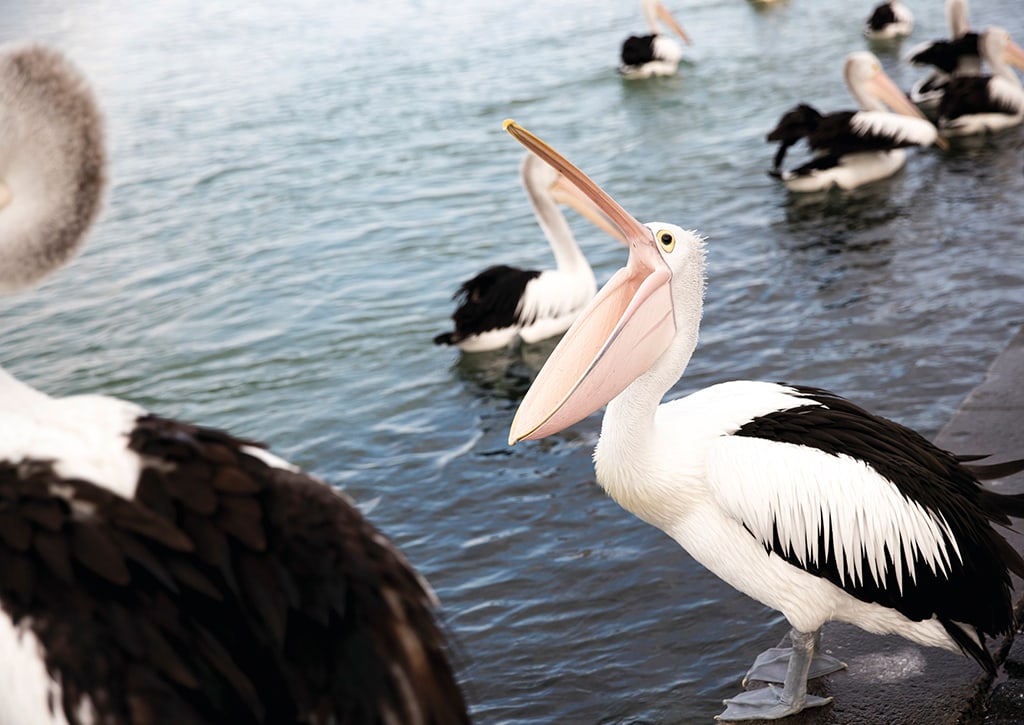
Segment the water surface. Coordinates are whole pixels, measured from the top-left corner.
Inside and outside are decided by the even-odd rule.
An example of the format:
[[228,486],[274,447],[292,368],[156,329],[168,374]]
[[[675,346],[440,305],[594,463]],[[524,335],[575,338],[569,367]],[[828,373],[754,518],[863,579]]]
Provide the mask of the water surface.
[[[762,139],[785,109],[804,99],[827,111],[852,107],[840,75],[845,52],[867,47],[859,32],[871,2],[854,12],[847,0],[794,0],[769,9],[738,0],[687,0],[676,12],[695,41],[678,76],[644,83],[625,83],[614,73],[619,42],[642,25],[638,3],[582,0],[454,3],[437,0],[134,3],[123,0],[49,0],[8,7],[0,39],[33,37],[62,47],[93,79],[108,121],[112,164],[108,207],[83,254],[39,289],[0,301],[0,364],[52,395],[99,391],[271,443],[274,450],[349,491],[431,580],[443,601],[476,720],[482,723],[676,723],[709,721],[756,654],[787,631],[782,619],[706,573],[665,536],[616,507],[594,483],[590,455],[600,423],[597,415],[541,443],[505,445],[513,410],[554,343],[473,356],[431,346],[431,337],[445,328],[458,282],[492,263],[544,266],[551,259],[517,180],[521,148],[501,130],[501,119],[512,116],[566,153],[638,217],[699,229],[709,237],[709,286],[700,346],[677,393],[738,377],[823,385],[932,436],[1024,321],[1024,132],[1018,130],[951,150],[912,152],[906,171],[869,189],[822,197],[792,197],[766,175],[774,150]],[[919,24],[911,43],[878,49],[884,65],[904,88],[921,73],[899,60],[912,43],[946,34],[939,2],[913,7]],[[625,261],[621,246],[571,219],[601,282]],[[1024,39],[1017,0],[995,0],[971,6],[975,25],[999,22]]]

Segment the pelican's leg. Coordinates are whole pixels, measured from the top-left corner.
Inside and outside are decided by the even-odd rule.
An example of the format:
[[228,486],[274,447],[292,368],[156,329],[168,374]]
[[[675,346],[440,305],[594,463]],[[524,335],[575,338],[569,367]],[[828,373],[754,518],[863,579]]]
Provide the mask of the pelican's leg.
[[832,697],[824,698],[807,694],[807,681],[815,649],[815,634],[799,632],[795,629],[789,634],[793,645],[782,689],[774,685],[741,693],[735,697],[724,701],[728,708],[717,719],[727,721],[739,721],[757,719],[779,719],[811,707],[823,706],[831,702]]
[[[786,647],[775,647],[762,652],[755,661],[744,677],[742,683],[744,687],[752,680],[774,683],[784,683],[793,649]],[[813,655],[807,679],[812,680],[841,670],[847,667],[846,663],[822,652],[820,645],[821,632],[820,627],[813,635]],[[794,629],[790,632],[791,637],[798,632]]]

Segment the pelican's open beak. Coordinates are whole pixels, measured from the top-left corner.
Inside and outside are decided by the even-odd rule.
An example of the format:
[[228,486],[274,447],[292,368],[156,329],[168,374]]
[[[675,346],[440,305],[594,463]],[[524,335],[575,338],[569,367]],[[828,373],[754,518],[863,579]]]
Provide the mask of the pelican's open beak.
[[623,244],[628,244],[627,240],[619,230],[599,208],[573,184],[567,181],[563,175],[559,174],[549,190],[553,199],[557,203],[569,206],[595,226],[616,239]]
[[538,439],[562,430],[597,410],[621,392],[661,356],[674,338],[676,331],[670,283],[673,276],[658,251],[652,231],[633,217],[574,165],[540,139],[510,119],[503,126],[513,137],[555,169],[594,203],[620,231],[630,248],[627,265],[614,274],[566,333],[548,359],[521,404],[512,423],[509,439],[510,444],[527,439]]
[[[872,91],[896,113],[923,120],[931,125],[931,120],[923,113],[891,79],[884,71],[880,70],[869,82]],[[936,131],[936,137],[935,144],[940,148],[946,151],[949,147],[949,142]]]
[[662,3],[657,4],[657,12],[659,19],[667,25],[671,29],[682,38],[687,45],[691,45],[692,42],[689,36],[671,13]]

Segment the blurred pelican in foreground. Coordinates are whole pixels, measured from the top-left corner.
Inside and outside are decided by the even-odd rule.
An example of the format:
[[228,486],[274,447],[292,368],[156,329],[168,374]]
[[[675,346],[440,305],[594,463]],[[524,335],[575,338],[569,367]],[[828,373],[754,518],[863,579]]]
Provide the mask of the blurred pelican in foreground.
[[1024,495],[1003,495],[984,488],[978,479],[1001,477],[1024,469],[1024,461],[978,466],[934,446],[916,432],[871,413],[826,390],[799,385],[745,381],[724,382],[662,404],[661,400],[683,373],[696,347],[705,291],[705,243],[701,235],[664,222],[641,224],[558,152],[510,120],[506,130],[590,195],[630,242],[629,261],[606,284],[559,343],[524,398],[511,425],[509,443],[554,435],[608,404],[594,456],[597,481],[618,504],[667,534],[720,579],[784,615],[791,626],[792,649],[774,649],[756,660],[746,678],[784,684],[747,691],[727,700],[723,720],[778,719],[831,701],[807,693],[807,680],[846,667],[820,650],[819,631],[827,621],[845,621],[877,634],[898,634],[917,643],[971,655],[992,676],[997,669],[984,639],[1014,630],[1011,572],[1024,576],[1024,560],[994,528],[1024,516]]
[[642,0],[642,9],[650,34],[639,36],[630,36],[623,43],[621,53],[620,73],[627,79],[643,79],[655,76],[667,76],[675,74],[682,57],[682,48],[676,41],[662,33],[660,23],[663,23],[680,37],[687,45],[691,44],[691,39],[669,10],[658,0]]
[[[0,369],[0,723],[418,723],[469,723],[466,706],[452,671],[433,593],[400,552],[341,493],[268,452],[262,445],[219,431],[157,416],[131,403],[97,394],[52,399]],[[66,261],[77,248],[99,211],[105,180],[105,155],[101,116],[84,78],[59,53],[34,44],[0,48],[0,292],[23,290]],[[40,349],[54,347],[40,331]]]
[[[848,189],[889,177],[903,167],[906,161],[905,146],[945,145],[936,128],[906,97],[884,72],[878,59],[869,52],[859,51],[847,55],[844,66],[844,78],[849,91],[860,107],[860,111],[835,112],[824,115],[808,104],[801,104],[784,114],[776,126],[767,136],[767,140],[780,142],[771,173],[782,180],[788,189],[799,192],[821,191],[834,187]],[[781,170],[787,149],[805,138],[814,156],[811,161],[791,170]]]

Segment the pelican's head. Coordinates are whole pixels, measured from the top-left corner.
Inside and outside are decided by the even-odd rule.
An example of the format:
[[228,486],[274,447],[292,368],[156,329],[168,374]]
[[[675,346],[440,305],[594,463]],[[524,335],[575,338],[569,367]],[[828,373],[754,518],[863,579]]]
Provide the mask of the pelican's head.
[[510,134],[578,187],[618,228],[629,245],[629,257],[625,267],[616,272],[570,328],[546,362],[517,411],[510,433],[510,443],[544,437],[570,426],[603,406],[640,376],[657,366],[666,365],[669,385],[677,379],[695,343],[703,295],[704,247],[702,236],[669,223],[642,224],[568,160],[533,134],[509,119],[504,125]]
[[1008,75],[1015,77],[1013,73],[1007,66],[1013,66],[1024,71],[1024,50],[1013,41],[1008,31],[1000,26],[989,26],[979,36],[979,53],[984,61],[988,63],[994,74]]
[[105,153],[101,117],[90,89],[81,74],[59,53],[39,45],[17,44],[0,48],[0,292],[15,291],[29,286],[66,261],[78,247],[99,211],[105,183]]
[[857,51],[847,54],[844,63],[844,79],[849,91],[863,110],[878,111],[892,110],[896,112],[917,117],[924,117],[921,113],[883,70],[881,63],[873,53],[866,51]]
[[666,6],[661,3],[660,0],[642,0],[642,7],[645,19],[651,34],[656,35],[661,33],[659,21],[667,26],[674,32],[681,37],[684,42],[689,45],[692,41],[688,35]]

